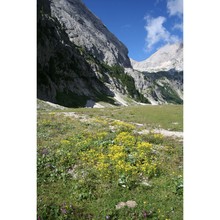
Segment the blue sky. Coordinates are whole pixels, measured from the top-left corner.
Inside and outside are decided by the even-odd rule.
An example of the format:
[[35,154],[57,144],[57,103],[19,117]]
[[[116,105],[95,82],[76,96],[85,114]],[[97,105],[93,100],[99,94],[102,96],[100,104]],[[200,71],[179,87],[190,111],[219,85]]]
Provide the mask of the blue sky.
[[145,59],[161,47],[168,43],[172,43],[183,40],[183,0],[82,0],[85,4],[96,16],[100,18],[110,31],[121,41],[126,45],[129,51],[129,56],[135,60],[140,61]]

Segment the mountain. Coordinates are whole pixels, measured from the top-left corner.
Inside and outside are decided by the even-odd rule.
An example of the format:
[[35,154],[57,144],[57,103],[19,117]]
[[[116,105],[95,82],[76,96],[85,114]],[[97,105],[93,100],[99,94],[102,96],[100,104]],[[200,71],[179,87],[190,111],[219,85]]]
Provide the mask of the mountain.
[[[37,2],[37,97],[42,100],[68,107],[84,107],[92,103],[101,102],[109,103],[113,105],[127,105],[122,97],[128,99],[132,102],[136,101],[149,102],[135,87],[135,83],[133,78],[124,72],[124,66],[130,66],[130,61],[127,55],[127,48],[111,34],[91,12],[84,6],[80,0],[63,0],[59,1],[39,0]],[[73,10],[71,16],[71,21],[75,20],[79,22],[85,17],[90,24],[97,21],[100,29],[92,30],[98,32],[100,37],[106,35],[106,41],[113,48],[111,52],[106,46],[105,50],[103,45],[104,39],[100,40],[92,35],[89,28],[84,28],[84,33],[76,28],[72,30],[71,34],[81,36],[85,40],[84,44],[75,41],[70,37],[70,33],[61,21],[55,16],[54,11],[62,13],[66,10]],[[90,42],[94,42],[93,48],[96,50],[88,50],[85,36],[90,36]],[[107,58],[112,61],[112,65],[106,61]],[[103,56],[96,56],[102,52]],[[69,9],[64,7],[69,4]],[[103,35],[99,34],[104,30]]]
[[142,94],[153,104],[175,103],[179,104],[183,104],[183,43],[176,43],[171,45],[169,44],[161,48],[147,59],[140,62],[130,59],[132,64],[133,70],[128,70],[129,74],[134,78],[136,87],[139,91]]
[[106,27],[99,18],[94,15],[84,4],[81,0],[51,0],[51,15],[56,18],[61,24],[64,28],[69,37],[70,41],[86,49],[89,53],[93,54],[96,58],[110,65],[120,65],[126,67],[131,67],[130,61],[128,55],[128,50],[125,45],[116,38]]
[[155,53],[147,59],[143,61],[139,62],[136,61],[131,59],[131,62],[133,69],[143,72],[154,72],[165,71],[169,71],[171,70],[180,72],[183,71],[183,44],[181,43],[176,43],[172,45],[168,44],[161,48]]
[[[133,69],[128,55],[128,51],[125,45],[116,38],[92,12],[88,10],[81,0],[37,0],[37,98],[46,101],[66,107],[98,107],[113,105],[134,105],[143,103],[154,104],[162,104],[167,103],[182,104],[183,98],[183,72],[169,71],[163,71],[155,65],[155,69],[160,71],[153,74],[148,72],[141,72]],[[166,55],[160,55],[161,60],[165,60]],[[173,56],[171,60],[175,60],[174,54]]]
[[183,43],[176,43],[171,45],[169,44],[161,48],[147,59],[140,62],[130,59],[133,70],[126,69],[128,73],[134,78],[136,87],[139,91],[142,94],[149,100],[151,104],[166,104],[164,103],[183,104]]

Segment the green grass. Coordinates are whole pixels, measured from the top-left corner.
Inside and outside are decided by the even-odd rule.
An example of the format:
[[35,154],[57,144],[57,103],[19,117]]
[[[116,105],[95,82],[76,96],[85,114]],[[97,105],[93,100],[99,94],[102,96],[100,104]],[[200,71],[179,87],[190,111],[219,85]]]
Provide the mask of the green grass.
[[141,106],[119,107],[111,108],[97,109],[93,109],[83,108],[73,109],[74,112],[80,113],[92,116],[106,117],[121,120],[128,122],[131,122],[144,124],[151,128],[156,128],[160,127],[164,129],[176,131],[183,131],[183,105],[159,105],[155,106],[149,105],[146,106]]
[[[182,141],[153,134],[141,135],[137,133],[141,128],[132,124],[113,120],[112,118],[120,119],[125,118],[123,121],[131,121],[137,123],[143,123],[147,126],[148,122],[152,126],[157,126],[158,123],[166,125],[174,121],[181,122],[181,118],[182,106],[142,106],[140,107],[117,108],[101,109],[74,109],[75,112],[82,113],[88,116],[86,120],[83,116],[77,118],[64,116],[61,111],[39,110],[37,124],[38,125],[37,136],[38,147],[37,152],[37,214],[40,219],[124,219],[146,219],[144,216],[148,213],[147,219],[170,219],[177,220],[183,219],[183,164]],[[127,165],[131,166],[135,170],[132,174],[124,168],[118,168],[112,159],[103,159],[103,157],[109,154],[110,150],[113,145],[117,145],[124,149],[125,156],[125,160],[117,159],[116,162],[122,161]],[[125,202],[129,200],[134,200],[138,205],[134,208],[125,207],[119,210],[114,207],[120,202]],[[133,159],[130,155],[136,154],[139,145],[144,143],[149,143],[150,148],[141,150]],[[143,185],[142,182],[146,178],[148,185]],[[147,170],[142,170],[148,161]],[[98,164],[103,166],[103,168],[97,170]],[[111,164],[106,170],[103,165]],[[162,116],[156,116],[161,112]],[[116,151],[113,156],[117,155]],[[148,118],[149,114],[151,119]]]

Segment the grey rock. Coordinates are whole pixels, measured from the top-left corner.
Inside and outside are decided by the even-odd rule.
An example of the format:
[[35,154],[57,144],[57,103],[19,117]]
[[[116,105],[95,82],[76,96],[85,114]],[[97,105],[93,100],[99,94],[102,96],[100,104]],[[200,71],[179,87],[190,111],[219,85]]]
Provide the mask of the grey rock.
[[81,0],[51,0],[51,15],[57,18],[64,28],[69,37],[70,41],[75,43],[76,45],[81,46],[94,55],[98,60],[105,62],[110,65],[118,64],[125,67],[131,67],[130,61],[128,57],[128,50],[125,45],[116,38],[107,28],[98,17],[95,16],[85,5]]
[[151,104],[165,104],[169,103],[178,104],[182,104],[183,102],[183,72],[171,71],[164,71],[153,73],[143,72],[137,71],[133,69],[127,68],[126,71],[128,74],[134,78],[136,88],[142,94],[149,100]]
[[136,60],[131,59],[131,62],[133,69],[144,72],[150,72],[169,71],[171,70],[181,72],[179,71],[183,71],[183,44],[181,43],[177,43],[170,45],[168,44],[161,48],[155,53],[145,60],[140,62],[134,61]]
[[116,208],[117,210],[122,208],[126,206],[126,203],[124,202],[119,202],[116,206]]
[[126,70],[134,79],[136,88],[153,104],[165,104],[169,103],[178,104],[183,104],[183,43],[178,43],[170,45],[168,44],[161,48],[147,59],[143,61],[139,62],[131,59],[131,62],[133,69],[127,68]]
[[135,201],[131,200],[130,200],[126,202],[126,205],[130,208],[134,208],[138,205],[137,204]]
[[135,208],[137,205],[136,201],[130,200],[126,202],[119,202],[116,206],[116,208],[117,210],[125,207],[126,206],[129,208]]

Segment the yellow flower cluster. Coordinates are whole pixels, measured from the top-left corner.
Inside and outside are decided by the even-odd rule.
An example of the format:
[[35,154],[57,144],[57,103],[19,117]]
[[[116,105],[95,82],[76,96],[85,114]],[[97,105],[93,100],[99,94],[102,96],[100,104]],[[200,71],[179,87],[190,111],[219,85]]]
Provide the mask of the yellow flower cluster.
[[131,134],[128,132],[122,132],[118,134],[114,140],[115,143],[123,146],[130,147],[134,146],[134,145],[136,141],[135,137]]
[[[104,179],[114,178],[118,178],[121,174],[128,176],[137,177],[141,175],[150,175],[156,172],[156,164],[152,161],[153,156],[152,151],[152,144],[138,140],[134,135],[128,132],[123,131],[115,136],[115,138],[108,145],[103,148],[100,142],[100,146],[90,146],[90,149],[81,152],[79,156],[82,162],[83,167],[88,167],[95,170],[100,177]],[[98,137],[105,137],[106,133],[102,133],[95,135]]]
[[121,121],[117,120],[113,122],[112,125],[115,126],[122,131],[130,131],[135,129],[135,126],[129,123],[128,123]]
[[107,155],[110,160],[115,161],[120,160],[124,160],[126,158],[126,154],[124,150],[124,147],[115,145],[111,146],[109,148],[109,153]]
[[155,139],[163,139],[163,135],[159,133],[154,133],[153,135]]
[[140,142],[137,144],[137,149],[140,151],[146,152],[145,151],[149,152],[147,151],[151,150],[152,146],[153,145],[148,142]]
[[101,118],[94,118],[93,121],[95,123],[103,125],[108,125],[108,122],[105,120]]
[[106,132],[100,132],[98,133],[97,133],[95,137],[97,138],[95,139],[101,140],[106,137],[108,133]]

